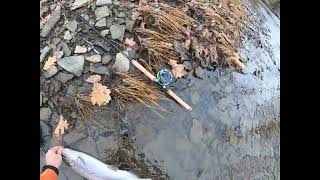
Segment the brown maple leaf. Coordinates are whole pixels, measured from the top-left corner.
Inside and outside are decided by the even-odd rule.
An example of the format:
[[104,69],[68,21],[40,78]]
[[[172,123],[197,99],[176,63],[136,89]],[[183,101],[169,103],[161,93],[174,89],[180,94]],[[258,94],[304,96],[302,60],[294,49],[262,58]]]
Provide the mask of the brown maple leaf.
[[133,38],[126,38],[124,44],[130,47],[132,47],[136,45],[136,43]]
[[59,123],[58,124],[54,131],[54,136],[58,138],[61,137],[62,137],[62,136],[65,132],[66,129],[67,131],[69,124],[68,126],[67,120],[64,119],[62,115],[60,115]]
[[208,32],[210,31],[206,28],[205,28],[202,34],[204,38],[208,39],[209,41],[209,39],[212,35],[212,32]]
[[89,83],[95,83],[101,80],[101,76],[99,75],[92,75],[88,77],[85,81]]
[[148,13],[152,10],[151,9],[149,5],[139,5],[136,9],[136,10],[141,12]]
[[53,65],[54,66],[57,61],[56,58],[56,56],[53,56],[49,57],[45,64],[44,63],[43,69],[46,70],[50,69]]
[[184,69],[185,65],[183,64],[177,64],[177,61],[175,60],[169,60],[168,64],[172,67],[172,72],[173,74],[176,79],[180,78],[185,75],[186,75],[187,72]]
[[91,101],[93,105],[98,104],[98,106],[104,105],[108,103],[111,99],[110,93],[112,92],[105,86],[99,83],[94,83],[93,87],[92,88],[92,92],[90,93]]

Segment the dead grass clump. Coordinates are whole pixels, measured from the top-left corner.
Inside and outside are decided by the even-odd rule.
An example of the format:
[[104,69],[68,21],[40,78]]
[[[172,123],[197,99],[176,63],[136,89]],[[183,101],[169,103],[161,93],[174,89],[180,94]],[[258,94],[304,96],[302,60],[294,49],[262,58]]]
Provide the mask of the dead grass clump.
[[147,81],[146,81],[145,77],[140,75],[141,74],[129,74],[119,73],[118,71],[117,75],[121,80],[116,83],[112,89],[112,96],[116,101],[119,108],[119,109],[123,109],[123,107],[129,103],[140,103],[153,110],[157,110],[164,111],[166,110],[156,102],[160,99],[164,99],[164,96],[158,88]]

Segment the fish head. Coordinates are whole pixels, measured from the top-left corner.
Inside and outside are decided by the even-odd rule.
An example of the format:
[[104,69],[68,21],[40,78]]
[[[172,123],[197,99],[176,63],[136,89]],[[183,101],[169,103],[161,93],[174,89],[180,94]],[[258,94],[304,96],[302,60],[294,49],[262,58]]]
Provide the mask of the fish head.
[[66,148],[65,147],[62,154],[64,161],[65,159],[66,163],[72,167],[80,167],[84,166],[84,158],[82,157],[82,153],[80,153],[76,151]]

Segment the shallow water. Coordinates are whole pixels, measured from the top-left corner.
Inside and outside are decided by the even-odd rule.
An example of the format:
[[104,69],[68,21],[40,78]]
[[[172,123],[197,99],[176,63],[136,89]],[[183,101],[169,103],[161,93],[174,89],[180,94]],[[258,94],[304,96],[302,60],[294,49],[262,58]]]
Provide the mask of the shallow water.
[[[148,109],[134,105],[128,107],[124,114],[119,115],[111,110],[100,112],[92,119],[96,121],[88,121],[89,130],[84,123],[77,123],[76,128],[64,137],[64,144],[74,149],[82,151],[94,156],[107,163],[117,165],[123,169],[129,169],[144,177],[152,177],[156,179],[176,179],[180,180],[203,179],[280,179],[280,95],[280,20],[261,3],[255,0],[250,0],[248,4],[249,11],[253,13],[254,20],[248,24],[253,30],[243,34],[243,47],[239,49],[242,59],[246,60],[246,68],[241,73],[218,67],[214,72],[206,70],[204,79],[199,79],[190,74],[185,78],[178,81],[172,90],[181,97],[193,107],[193,112],[188,112],[173,101],[164,101],[159,103],[169,111],[161,114],[162,118]],[[82,179],[63,164],[60,176],[61,179]],[[94,122],[102,122],[116,132],[107,132]]]

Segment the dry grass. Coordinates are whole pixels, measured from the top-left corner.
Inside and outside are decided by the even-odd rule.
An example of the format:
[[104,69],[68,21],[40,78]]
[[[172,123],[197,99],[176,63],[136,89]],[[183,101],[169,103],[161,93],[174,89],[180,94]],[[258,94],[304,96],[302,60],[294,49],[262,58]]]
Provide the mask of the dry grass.
[[145,77],[140,75],[141,74],[136,74],[132,75],[132,74],[117,73],[117,74],[121,79],[112,89],[112,95],[116,101],[119,108],[119,109],[123,109],[128,103],[140,103],[151,109],[155,111],[167,111],[162,107],[156,102],[160,99],[165,99],[164,95],[161,92],[157,87],[152,84],[154,83],[149,83],[147,82]]

